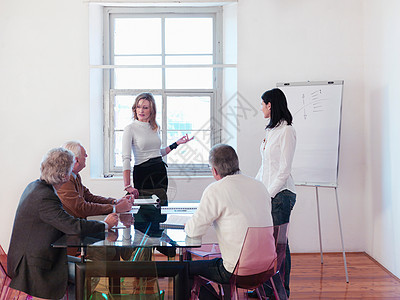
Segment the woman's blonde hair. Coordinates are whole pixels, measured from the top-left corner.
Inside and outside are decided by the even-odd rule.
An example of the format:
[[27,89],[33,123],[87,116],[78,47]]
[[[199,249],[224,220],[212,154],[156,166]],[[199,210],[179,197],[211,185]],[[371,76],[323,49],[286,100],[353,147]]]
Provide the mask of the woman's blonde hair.
[[150,93],[145,93],[147,92],[139,94],[136,98],[135,101],[132,107],[133,114],[133,118],[137,120],[138,120],[137,114],[136,113],[136,109],[138,104],[140,100],[148,100],[150,104],[150,114],[149,121],[150,125],[153,130],[158,130],[159,126],[156,121],[156,105],[155,100],[152,94]]

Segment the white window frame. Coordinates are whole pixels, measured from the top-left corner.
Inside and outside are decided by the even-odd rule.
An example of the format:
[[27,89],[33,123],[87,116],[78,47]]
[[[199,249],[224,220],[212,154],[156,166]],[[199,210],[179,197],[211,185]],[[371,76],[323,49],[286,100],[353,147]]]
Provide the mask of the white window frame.
[[[216,144],[221,142],[221,122],[222,118],[221,114],[222,90],[222,72],[221,67],[223,59],[222,54],[222,42],[223,38],[222,21],[222,7],[215,6],[213,7],[154,7],[150,8],[134,7],[104,7],[104,65],[110,67],[104,71],[104,83],[103,81],[104,93],[104,174],[122,174],[122,168],[114,166],[114,151],[115,147],[114,130],[114,116],[113,112],[115,95],[136,95],[142,92],[147,91],[162,95],[163,107],[162,106],[163,121],[162,128],[167,129],[166,107],[167,109],[166,96],[173,96],[186,95],[211,96],[210,115],[210,129],[211,147]],[[115,17],[121,17],[122,14],[129,16],[139,16],[144,17],[155,16],[160,17],[160,15],[179,17],[189,17],[194,15],[197,17],[211,16],[215,19],[214,26],[214,56],[212,65],[196,66],[197,67],[213,67],[213,89],[181,89],[165,89],[165,69],[172,66],[166,66],[164,63],[165,59],[164,52],[162,58],[163,64],[161,67],[163,71],[163,78],[162,89],[156,90],[112,89],[112,73],[114,68],[121,67],[112,65],[111,58],[111,50],[112,43],[110,21]],[[184,175],[188,176],[205,175],[211,175],[208,164],[169,164],[168,173],[172,175]],[[167,130],[162,130],[162,147],[166,147],[167,135]],[[180,65],[180,67],[191,67],[188,65]],[[141,68],[146,67],[141,64]]]

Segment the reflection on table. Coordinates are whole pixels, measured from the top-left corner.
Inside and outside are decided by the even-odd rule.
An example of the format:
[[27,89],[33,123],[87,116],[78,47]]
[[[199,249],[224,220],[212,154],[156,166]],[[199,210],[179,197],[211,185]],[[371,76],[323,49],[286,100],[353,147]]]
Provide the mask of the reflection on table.
[[[200,238],[195,239],[187,237],[183,229],[160,229],[160,224],[166,220],[166,215],[161,213],[160,209],[151,205],[141,206],[136,215],[132,212],[120,214],[118,225],[107,232],[92,236],[79,236],[65,235],[54,243],[52,247],[80,247],[87,251],[82,251],[82,262],[76,264],[76,299],[86,299],[91,293],[91,278],[102,277],[108,277],[110,293],[119,293],[121,282],[120,277],[136,277],[145,278],[172,277],[174,284],[174,299],[188,299],[188,274],[187,263],[182,260],[182,249],[200,247],[202,243]],[[145,256],[155,248],[168,256],[171,251],[174,257],[178,248],[180,255],[180,261],[153,261],[150,256]],[[110,259],[116,253],[125,259],[121,253],[130,253],[126,262],[119,259]],[[100,253],[100,259],[91,259],[86,262],[84,258],[86,253],[93,254],[93,258]],[[89,219],[103,220],[104,216]],[[87,287],[85,292],[85,283]],[[110,251],[113,255],[109,255]]]
[[[201,238],[191,238],[187,237],[183,229],[160,229],[160,224],[166,220],[167,216],[158,209],[151,205],[147,205],[141,207],[136,215],[132,212],[124,213],[119,214],[119,221],[118,225],[107,232],[91,236],[84,236],[66,235],[53,243],[53,247],[106,247],[110,246],[117,247],[154,247],[158,246],[182,248],[189,247],[197,247],[201,246]],[[103,220],[105,216],[94,216],[87,219],[96,220]]]

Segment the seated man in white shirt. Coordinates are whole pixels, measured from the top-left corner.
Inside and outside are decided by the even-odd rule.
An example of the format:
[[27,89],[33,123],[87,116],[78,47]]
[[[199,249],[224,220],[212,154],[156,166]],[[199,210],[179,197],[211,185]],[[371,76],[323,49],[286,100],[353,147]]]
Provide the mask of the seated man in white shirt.
[[195,275],[201,275],[215,282],[228,283],[239,257],[245,236],[248,227],[263,227],[273,225],[271,213],[270,195],[264,185],[259,181],[240,173],[238,157],[234,149],[228,145],[220,144],[215,146],[210,150],[209,159],[213,175],[217,181],[209,185],[203,193],[198,209],[190,220],[186,223],[185,230],[188,237],[198,237],[204,235],[211,224],[213,224],[216,232],[222,258],[217,258],[212,260],[194,261],[189,264],[189,273],[191,278]]

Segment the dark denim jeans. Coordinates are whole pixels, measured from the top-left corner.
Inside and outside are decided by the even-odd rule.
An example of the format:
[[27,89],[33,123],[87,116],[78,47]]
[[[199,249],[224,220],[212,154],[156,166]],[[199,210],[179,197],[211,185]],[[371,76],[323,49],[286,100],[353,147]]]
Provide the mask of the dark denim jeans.
[[[271,201],[271,212],[273,220],[273,225],[279,225],[284,224],[289,222],[291,213],[296,201],[296,194],[288,190],[283,190],[276,195]],[[286,256],[285,261],[282,265],[280,271],[281,274],[284,274],[284,282],[287,295],[289,298],[290,292],[289,284],[290,282],[291,260],[290,252],[289,243],[287,243],[286,252]],[[265,286],[267,295],[272,293],[272,289],[269,284]]]

